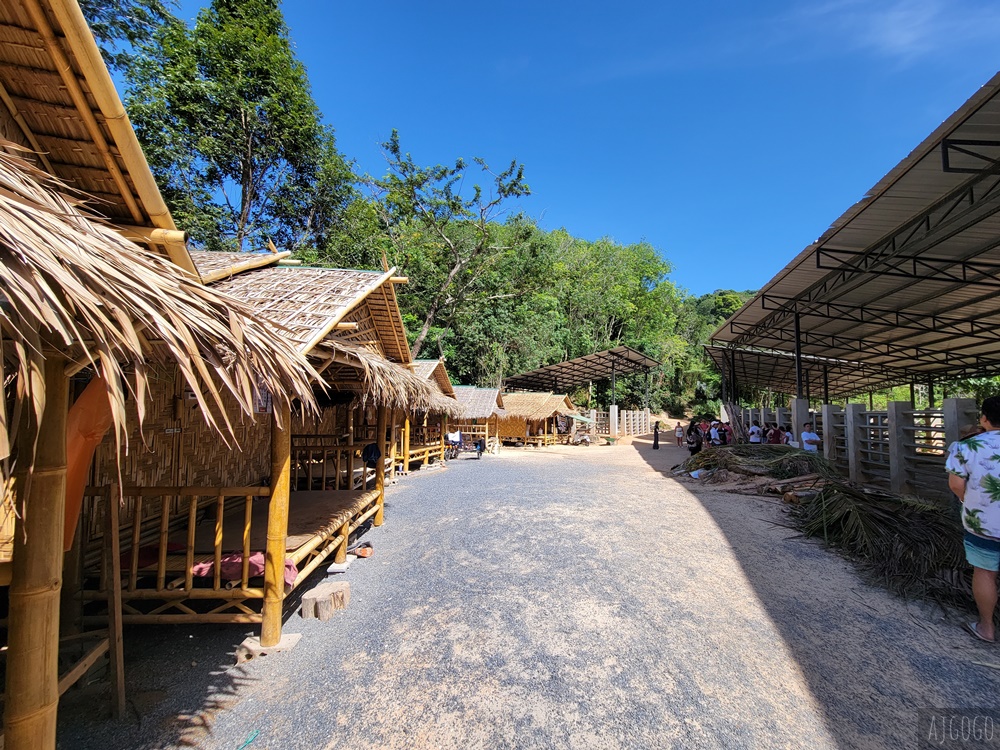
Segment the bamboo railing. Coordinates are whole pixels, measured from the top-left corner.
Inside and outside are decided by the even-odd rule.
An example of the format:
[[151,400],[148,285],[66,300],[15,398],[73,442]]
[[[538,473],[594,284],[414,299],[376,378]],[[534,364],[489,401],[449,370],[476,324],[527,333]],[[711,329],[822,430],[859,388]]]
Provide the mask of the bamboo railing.
[[[251,574],[251,556],[264,551],[263,542],[267,526],[269,487],[132,487],[121,490],[124,501],[117,534],[111,533],[106,511],[117,508],[117,491],[110,487],[88,488],[88,528],[104,523],[109,531],[91,536],[85,555],[85,568],[92,583],[81,592],[85,601],[113,601],[120,598],[123,623],[261,623],[257,606],[264,597],[264,586],[255,583],[260,577]],[[381,509],[379,489],[364,491],[322,490],[329,519],[285,555],[299,569],[293,587],[300,585],[331,553],[340,562],[345,558],[349,535]],[[223,577],[223,557],[236,553],[240,555],[239,576]],[[211,562],[210,576],[194,576],[195,565]],[[110,551],[109,537],[122,550],[116,555]],[[297,500],[312,493],[293,493],[293,510]]]

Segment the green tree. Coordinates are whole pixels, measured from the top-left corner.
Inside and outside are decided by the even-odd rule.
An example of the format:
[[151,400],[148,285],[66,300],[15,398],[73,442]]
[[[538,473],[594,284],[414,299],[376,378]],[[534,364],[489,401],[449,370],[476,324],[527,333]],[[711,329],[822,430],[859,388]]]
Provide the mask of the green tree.
[[422,320],[412,346],[412,356],[419,356],[430,333],[442,313],[453,314],[463,298],[461,291],[475,281],[493,256],[504,249],[495,238],[496,220],[502,215],[508,199],[529,195],[531,190],[524,180],[524,167],[513,160],[506,170],[494,174],[482,159],[474,158],[474,162],[491,182],[487,193],[479,184],[473,185],[471,197],[462,194],[462,183],[468,164],[459,158],[453,166],[419,167],[409,153],[402,152],[397,131],[393,130],[389,141],[383,144],[390,171],[380,180],[369,180],[377,195],[386,234],[400,252],[415,260],[424,272],[412,293],[420,295],[423,303]]
[[108,66],[120,70],[127,69],[132,59],[131,49],[150,38],[160,26],[173,17],[169,9],[176,6],[176,2],[159,0],[79,0],[79,4]]
[[351,196],[352,172],[336,149],[332,131],[321,126],[320,115],[311,94],[305,69],[295,57],[277,0],[215,0],[199,13],[192,30],[172,17],[162,24],[128,67],[128,108],[157,180],[177,221],[211,249],[243,249],[247,246],[261,246],[270,238],[290,250],[323,241]]

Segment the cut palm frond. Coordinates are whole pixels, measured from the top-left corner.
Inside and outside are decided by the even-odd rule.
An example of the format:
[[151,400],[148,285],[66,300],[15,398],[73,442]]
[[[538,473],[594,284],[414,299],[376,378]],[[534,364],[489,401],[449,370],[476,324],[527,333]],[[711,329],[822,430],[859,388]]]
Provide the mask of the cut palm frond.
[[[311,381],[318,375],[313,367],[272,325],[259,320],[247,306],[203,285],[168,261],[130,242],[75,204],[81,197],[15,153],[21,148],[0,139],[0,314],[5,382],[14,403],[0,434],[0,458],[6,459],[13,449],[14,429],[24,408],[40,414],[44,396],[39,379],[40,365],[47,353],[57,352],[70,358],[72,371],[90,367],[103,376],[111,403],[116,439],[125,438],[126,398],[132,392],[141,424],[148,387],[146,362],[175,362],[208,423],[228,442],[234,436],[223,395],[227,394],[243,412],[252,417],[255,392],[264,387],[279,403],[300,399],[308,411],[316,410]],[[31,463],[30,451],[19,445],[18,457],[23,468]]]
[[751,444],[735,444],[708,448],[693,456],[679,467],[685,471],[723,468],[736,473],[785,479],[808,474],[818,474],[825,478],[833,478],[839,475],[834,466],[817,451],[807,451],[783,445]]
[[830,546],[840,550],[857,563],[869,579],[900,595],[933,599],[940,602],[968,606],[970,585],[962,544],[963,532],[957,505],[936,504],[883,491],[834,481],[828,483],[814,497],[806,499],[792,510],[793,519],[805,535],[822,539]]

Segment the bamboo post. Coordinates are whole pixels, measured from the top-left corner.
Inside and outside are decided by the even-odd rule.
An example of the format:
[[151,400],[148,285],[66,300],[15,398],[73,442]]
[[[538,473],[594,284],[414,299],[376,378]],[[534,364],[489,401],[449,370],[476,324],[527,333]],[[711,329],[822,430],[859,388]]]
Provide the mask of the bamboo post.
[[355,453],[354,444],[356,409],[349,408],[348,419],[348,434],[347,443],[348,447],[346,464],[347,480],[347,490],[354,490],[354,467]]
[[[427,440],[429,419],[429,414],[425,412],[423,421],[425,440]],[[427,451],[424,456],[423,463],[425,466],[429,464],[429,451]],[[443,461],[443,432],[442,435],[442,447],[441,456]]]
[[412,425],[409,412],[404,412],[403,440],[403,473],[408,475],[410,464],[411,434],[411,429]]
[[377,527],[382,525],[384,521],[385,468],[386,449],[387,407],[379,405],[377,414],[376,427],[376,441],[380,457],[376,463],[376,488],[378,492],[378,508],[373,520],[373,525]]
[[439,440],[440,444],[439,451],[439,460],[443,462],[445,460],[446,444],[446,434],[448,430],[448,424],[447,415],[442,414],[440,424],[440,433]]
[[[37,435],[37,446],[29,494],[17,498],[23,502],[23,515],[16,520],[11,581],[9,589],[9,627],[4,722],[5,747],[9,750],[44,750],[56,747],[56,719],[59,695],[58,686],[59,612],[62,567],[66,482],[66,422],[68,407],[68,379],[65,373],[66,357],[55,355],[46,358],[44,366],[45,401],[40,421],[20,445],[25,446]],[[22,474],[16,479],[19,494],[26,476]]]
[[[284,589],[284,567],[286,548],[290,486],[290,409],[287,402],[280,405],[275,402],[271,436],[271,473],[264,583],[264,597],[262,614],[261,647],[277,646],[281,638]],[[279,426],[279,409],[281,410]]]
[[389,470],[390,480],[394,480],[396,473],[398,440],[397,435],[398,421],[397,417],[398,415],[397,410],[393,409],[391,413],[391,423],[390,427],[391,437],[389,444],[390,462],[390,468]]
[[121,719],[125,714],[126,707],[124,675],[122,614],[122,595],[119,504],[121,495],[119,487],[116,483],[111,488],[107,501],[106,515],[107,551],[109,572],[108,601],[109,656],[112,684],[112,713],[115,719]]

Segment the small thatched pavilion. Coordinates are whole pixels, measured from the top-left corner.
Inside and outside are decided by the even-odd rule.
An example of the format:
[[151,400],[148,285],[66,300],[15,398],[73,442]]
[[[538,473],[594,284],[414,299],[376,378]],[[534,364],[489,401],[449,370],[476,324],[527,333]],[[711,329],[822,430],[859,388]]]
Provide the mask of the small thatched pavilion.
[[[106,441],[98,451],[93,474],[94,502],[85,523],[84,557],[85,599],[102,601],[120,595],[127,623],[262,623],[262,645],[273,646],[281,636],[283,598],[330,557],[342,563],[350,535],[369,519],[377,527],[384,521],[385,475],[392,467],[391,446],[400,424],[393,416],[412,408],[435,409],[442,397],[431,384],[408,369],[409,354],[394,291],[395,273],[282,266],[280,257],[265,253],[259,258],[231,258],[231,274],[207,286],[247,306],[278,335],[283,336],[317,373],[317,415],[298,409],[287,415],[289,429],[278,432],[267,422],[242,421],[236,428],[240,452],[221,444],[204,429],[181,384],[167,372],[152,391],[153,405],[145,423],[155,425],[159,443],[120,459],[126,498],[120,522],[126,561],[123,590],[117,595],[100,574],[103,500],[116,477],[115,445]],[[191,253],[202,277],[211,275],[206,264],[219,262],[215,254]],[[280,491],[289,498],[282,515],[275,518],[270,498]],[[287,474],[279,473],[272,463],[275,450],[285,457]],[[262,566],[272,554],[283,563],[272,570]],[[263,413],[275,408],[265,400],[257,406]]]
[[558,418],[575,413],[576,409],[567,395],[547,392],[511,392],[503,395],[504,407],[506,416],[499,420],[498,433],[502,441],[538,446],[553,445],[559,441],[558,426]]
[[484,440],[488,452],[498,452],[500,445],[497,430],[499,421],[505,414],[504,401],[499,389],[480,388],[473,386],[454,386],[455,395],[462,408],[461,414],[457,416],[451,429],[460,431],[465,439]]
[[416,375],[432,383],[442,397],[441,405],[434,409],[421,411],[409,410],[405,412],[401,440],[398,451],[399,461],[405,474],[416,461],[424,466],[428,465],[433,457],[443,462],[446,448],[445,436],[448,430],[448,416],[458,416],[461,412],[461,406],[457,400],[454,388],[448,375],[443,359],[420,359],[412,361],[412,369]]

